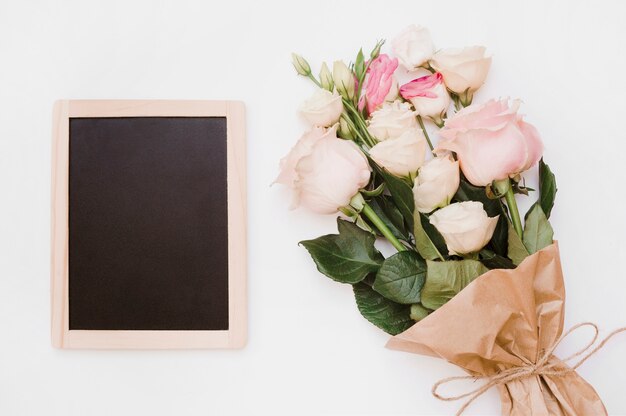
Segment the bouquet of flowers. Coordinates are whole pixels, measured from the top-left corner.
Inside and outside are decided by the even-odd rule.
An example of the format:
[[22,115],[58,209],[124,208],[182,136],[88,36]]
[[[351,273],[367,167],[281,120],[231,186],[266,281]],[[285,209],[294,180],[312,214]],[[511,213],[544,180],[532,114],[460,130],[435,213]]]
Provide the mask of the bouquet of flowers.
[[[542,159],[543,145],[537,130],[519,114],[519,100],[497,99],[473,104],[474,93],[484,84],[491,62],[483,46],[435,50],[428,29],[410,25],[391,44],[392,56],[382,53],[383,41],[377,43],[367,57],[361,49],[351,64],[336,60],[331,69],[323,62],[317,78],[305,58],[293,54],[293,65],[298,73],[314,82],[316,89],[299,110],[311,127],[281,162],[277,182],[293,189],[293,207],[303,206],[319,214],[338,214],[338,233],[300,242],[309,252],[320,272],[338,282],[352,285],[358,309],[367,320],[392,336],[388,348],[441,357],[465,369],[471,378],[486,379],[486,384],[460,397],[442,397],[435,386],[433,393],[443,400],[469,399],[459,412],[490,387],[499,387],[504,414],[598,415],[607,413],[595,390],[574,371],[595,350],[579,352],[580,362],[570,365],[551,354],[562,338],[565,294],[558,249],[549,220],[557,190],[555,176]],[[527,196],[538,195],[522,221],[515,196]],[[536,167],[539,172],[539,190],[526,187],[522,174]],[[386,240],[398,251],[386,259],[375,246],[379,240]],[[435,146],[426,127],[437,130],[438,141]]]

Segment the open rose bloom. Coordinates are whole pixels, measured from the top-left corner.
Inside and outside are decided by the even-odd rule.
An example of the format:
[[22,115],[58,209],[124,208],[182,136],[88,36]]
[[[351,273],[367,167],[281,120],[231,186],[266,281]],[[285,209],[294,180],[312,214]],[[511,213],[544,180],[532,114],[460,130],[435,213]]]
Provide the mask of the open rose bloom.
[[[579,364],[556,358],[554,350],[568,333],[563,331],[565,292],[559,253],[550,220],[557,190],[555,176],[543,159],[544,146],[537,129],[520,114],[520,100],[473,98],[486,79],[492,62],[483,46],[436,50],[427,28],[410,25],[392,43],[392,54],[382,53],[382,41],[367,54],[360,50],[353,59],[333,63],[333,72],[323,63],[317,78],[304,58],[294,54],[294,67],[299,74],[313,81],[314,93],[300,108],[308,129],[282,161],[277,181],[293,190],[293,207],[302,206],[317,214],[338,215],[336,235],[324,231],[320,237],[301,241],[320,273],[340,283],[352,286],[358,309],[365,319],[392,336],[388,348],[439,357],[459,366],[478,382],[460,397],[445,397],[440,387],[452,380],[443,380],[434,387],[435,398],[446,400],[465,399],[457,414],[461,413],[491,387],[499,389],[503,415],[606,415],[606,410],[597,392],[575,372]],[[532,169],[538,172],[539,186],[525,187],[524,175]],[[534,202],[526,213],[520,213],[517,198],[531,198]],[[379,250],[379,242],[388,242],[395,251],[385,257]],[[398,88],[397,79],[410,80]],[[597,352],[584,349],[580,357]]]
[[525,121],[518,113],[519,101],[515,100],[511,103],[507,100],[492,100],[482,105],[472,105],[460,111],[447,121],[439,134],[444,139],[438,144],[437,150],[456,152],[462,171],[471,183],[477,186],[485,186],[496,180],[501,180],[525,171],[535,165],[541,157],[543,152],[543,144],[536,129]]

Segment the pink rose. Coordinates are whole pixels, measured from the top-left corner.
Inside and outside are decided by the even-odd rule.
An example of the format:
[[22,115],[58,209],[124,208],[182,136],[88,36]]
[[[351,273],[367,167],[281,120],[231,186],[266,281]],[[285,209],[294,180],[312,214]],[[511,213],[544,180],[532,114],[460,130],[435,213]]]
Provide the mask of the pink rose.
[[397,82],[393,76],[394,72],[398,66],[398,58],[391,59],[387,54],[381,54],[370,63],[364,83],[364,95],[360,98],[359,105],[361,111],[367,102],[368,113],[371,113],[385,101],[394,99],[397,95]]
[[[280,160],[280,173],[273,183],[279,183],[294,189],[298,176],[296,166],[300,160],[311,153],[314,145],[318,140],[330,132],[330,129],[326,129],[319,127],[315,127],[303,134],[287,155]],[[294,201],[293,207],[297,206],[297,201]]]
[[400,95],[404,98],[412,103],[417,113],[423,117],[429,118],[441,126],[443,122],[443,118],[446,114],[451,101],[442,77],[439,72],[434,74],[425,76],[415,79],[404,85],[400,88]]
[[337,138],[336,133],[337,125],[329,129],[316,128],[304,134],[287,156],[280,163],[281,171],[275,182],[281,183],[293,189],[294,193],[292,208],[302,205],[314,212],[322,214],[335,214],[339,208],[349,205],[351,199],[363,188],[368,184],[371,173],[367,159],[362,152],[353,142]]
[[543,144],[535,127],[525,122],[517,112],[519,107],[519,100],[513,100],[510,105],[508,98],[501,100],[491,100],[484,104],[468,106],[446,121],[445,127],[439,132],[443,139],[437,146],[436,151],[451,151],[457,154],[461,169],[469,181],[476,186],[485,186],[496,180],[501,180],[525,171],[537,163],[542,156]]

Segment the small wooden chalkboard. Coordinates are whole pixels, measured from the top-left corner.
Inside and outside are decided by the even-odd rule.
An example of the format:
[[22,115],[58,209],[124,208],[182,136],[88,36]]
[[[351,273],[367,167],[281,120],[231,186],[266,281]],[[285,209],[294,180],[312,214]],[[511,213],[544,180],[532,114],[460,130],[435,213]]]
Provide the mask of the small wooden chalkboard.
[[139,101],[65,100],[55,103],[53,137],[51,293],[52,297],[52,344],[59,348],[239,348],[245,344],[247,332],[246,277],[246,186],[245,119],[243,103],[228,101]]

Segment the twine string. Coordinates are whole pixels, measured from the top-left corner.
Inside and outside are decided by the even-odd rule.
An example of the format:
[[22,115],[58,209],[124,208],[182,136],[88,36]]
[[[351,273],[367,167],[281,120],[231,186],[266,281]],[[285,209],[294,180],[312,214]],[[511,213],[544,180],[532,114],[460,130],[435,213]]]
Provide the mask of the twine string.
[[[599,335],[599,330],[596,324],[589,322],[583,322],[572,327],[567,331],[554,343],[541,354],[535,363],[526,360],[524,365],[509,368],[492,375],[476,375],[448,377],[440,380],[433,385],[432,390],[433,396],[442,401],[453,401],[468,398],[455,415],[460,415],[480,396],[493,387],[535,376],[556,376],[560,377],[574,372],[588,359],[602,348],[613,336],[626,331],[626,327],[619,328],[610,333],[599,343],[595,345]],[[594,331],[590,342],[576,352],[564,359],[559,359],[553,356],[554,351],[563,340],[576,330],[583,327],[591,327]],[[443,396],[436,391],[443,385],[458,380],[487,380],[483,385],[465,393],[454,396]],[[582,356],[576,363],[570,366],[562,366],[569,361]]]

